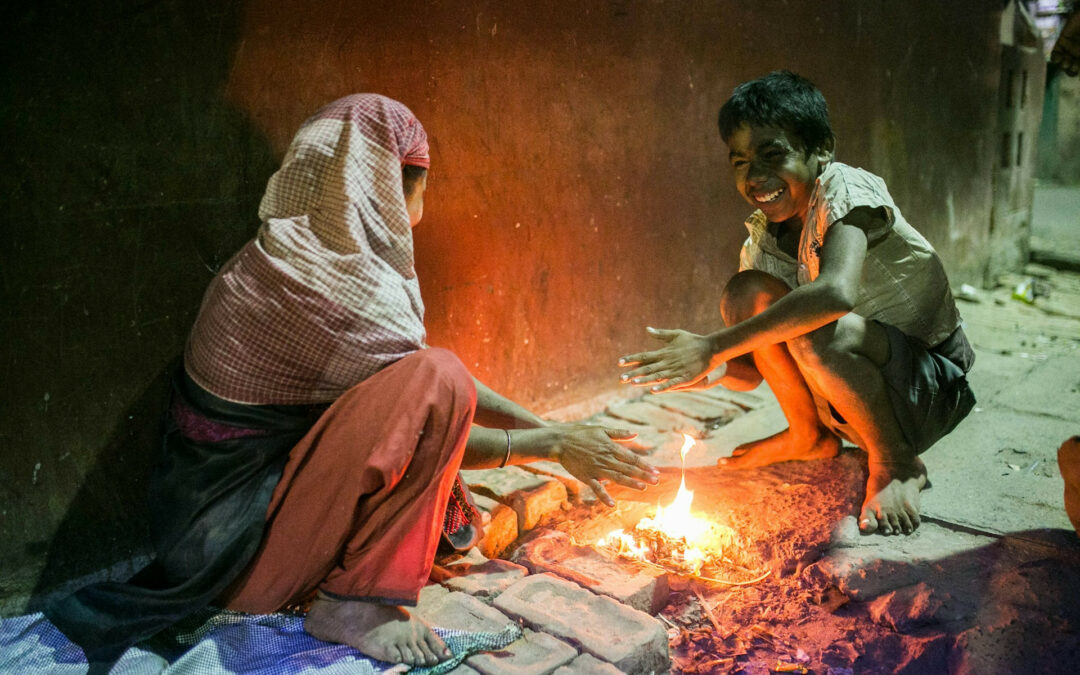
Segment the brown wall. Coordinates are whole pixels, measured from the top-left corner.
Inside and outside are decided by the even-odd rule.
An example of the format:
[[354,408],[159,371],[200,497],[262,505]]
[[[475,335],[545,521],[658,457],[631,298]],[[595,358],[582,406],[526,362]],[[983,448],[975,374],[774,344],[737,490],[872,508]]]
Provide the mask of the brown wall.
[[23,9],[13,27],[25,48],[6,38],[3,97],[10,162],[0,184],[13,216],[3,231],[4,366],[12,375],[1,394],[0,466],[0,607],[22,608],[22,596],[142,551],[143,523],[140,505],[167,365],[178,353],[211,272],[254,231],[258,194],[296,126],[320,104],[354,91],[377,91],[406,102],[429,129],[433,158],[425,219],[414,233],[431,343],[453,349],[488,384],[544,412],[618,395],[616,356],[646,346],[644,325],[715,328],[717,294],[734,270],[748,206],[735,194],[715,127],[715,112],[736,83],[783,66],[816,80],[830,101],[841,159],[882,174],[908,218],[941,249],[956,283],[980,279],[986,260],[997,115],[999,2],[818,3],[607,2],[377,2],[253,0],[238,8],[175,0],[155,4],[116,2],[107,9]]

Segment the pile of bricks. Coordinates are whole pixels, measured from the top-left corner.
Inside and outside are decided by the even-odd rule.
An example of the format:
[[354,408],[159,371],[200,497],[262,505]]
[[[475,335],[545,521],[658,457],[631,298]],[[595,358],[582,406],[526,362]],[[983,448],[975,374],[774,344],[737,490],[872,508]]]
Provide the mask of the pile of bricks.
[[[457,561],[437,565],[415,611],[432,625],[452,629],[497,632],[513,621],[523,626],[525,635],[503,651],[474,655],[453,672],[457,675],[476,673],[508,675],[639,673],[659,673],[669,671],[668,627],[655,616],[667,603],[669,588],[665,574],[618,564],[588,546],[577,545],[567,535],[543,526],[572,508],[596,501],[590,490],[555,463],[545,462],[522,467],[462,472],[485,520],[485,535],[474,551]],[[717,390],[646,397],[614,404],[586,422],[636,431],[641,441],[652,449],[647,459],[658,466],[677,466],[684,431],[702,439],[707,457],[694,458],[700,463],[711,463],[728,449],[709,444],[711,431],[770,401],[767,396]]]

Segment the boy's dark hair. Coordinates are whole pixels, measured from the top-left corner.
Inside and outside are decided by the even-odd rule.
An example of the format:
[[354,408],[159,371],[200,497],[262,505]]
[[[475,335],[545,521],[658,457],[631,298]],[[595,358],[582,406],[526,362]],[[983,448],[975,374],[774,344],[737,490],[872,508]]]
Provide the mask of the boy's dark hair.
[[827,104],[823,95],[809,80],[787,70],[777,70],[757,79],[742,83],[735,88],[731,97],[724,103],[719,112],[718,122],[720,134],[725,143],[729,143],[731,136],[744,123],[756,126],[776,126],[792,132],[803,141],[807,153],[832,144],[834,139],[829,120]]

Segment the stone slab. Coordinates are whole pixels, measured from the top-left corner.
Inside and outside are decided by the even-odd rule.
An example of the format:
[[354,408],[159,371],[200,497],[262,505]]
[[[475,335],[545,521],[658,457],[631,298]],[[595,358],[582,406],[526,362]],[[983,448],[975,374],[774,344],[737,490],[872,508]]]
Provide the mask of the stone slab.
[[466,664],[485,675],[546,675],[575,659],[579,653],[574,647],[548,634],[525,629],[523,637],[502,650],[473,655],[466,660]]
[[635,566],[630,563],[621,563],[604,556],[591,547],[574,545],[566,534],[554,531],[531,540],[516,549],[512,559],[533,573],[546,572],[580,585],[595,593],[607,596],[633,608],[654,615],[666,605],[670,590],[668,578],[662,571]]
[[588,653],[580,655],[570,663],[555,670],[553,675],[622,675],[623,671],[611,664],[600,660]]
[[501,555],[518,537],[518,517],[516,512],[510,507],[482,494],[473,492],[474,503],[484,516],[484,535],[475,547],[487,558],[495,558]]
[[645,613],[621,604],[610,598],[594,594],[578,585],[549,574],[535,574],[527,577],[505,591],[495,599],[494,606],[531,627],[553,635],[604,661],[612,663],[623,671],[635,673],[666,672],[669,666],[667,635],[664,624]]
[[518,535],[532,529],[546,513],[561,510],[568,500],[567,490],[560,481],[525,471],[517,467],[473,471],[462,471],[462,476],[472,492],[484,495],[511,507],[518,515]]

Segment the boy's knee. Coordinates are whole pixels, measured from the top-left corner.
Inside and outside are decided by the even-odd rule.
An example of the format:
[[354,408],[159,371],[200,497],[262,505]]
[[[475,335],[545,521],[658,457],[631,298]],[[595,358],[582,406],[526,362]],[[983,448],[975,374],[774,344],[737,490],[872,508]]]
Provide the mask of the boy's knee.
[[744,270],[731,278],[722,292],[720,303],[721,314],[728,327],[759,313],[781,297],[787,294],[791,289],[782,279],[757,270]]
[[839,358],[846,358],[855,353],[860,343],[861,323],[859,317],[850,314],[808,333],[788,341],[788,349],[794,359],[802,365],[814,368],[826,367]]

